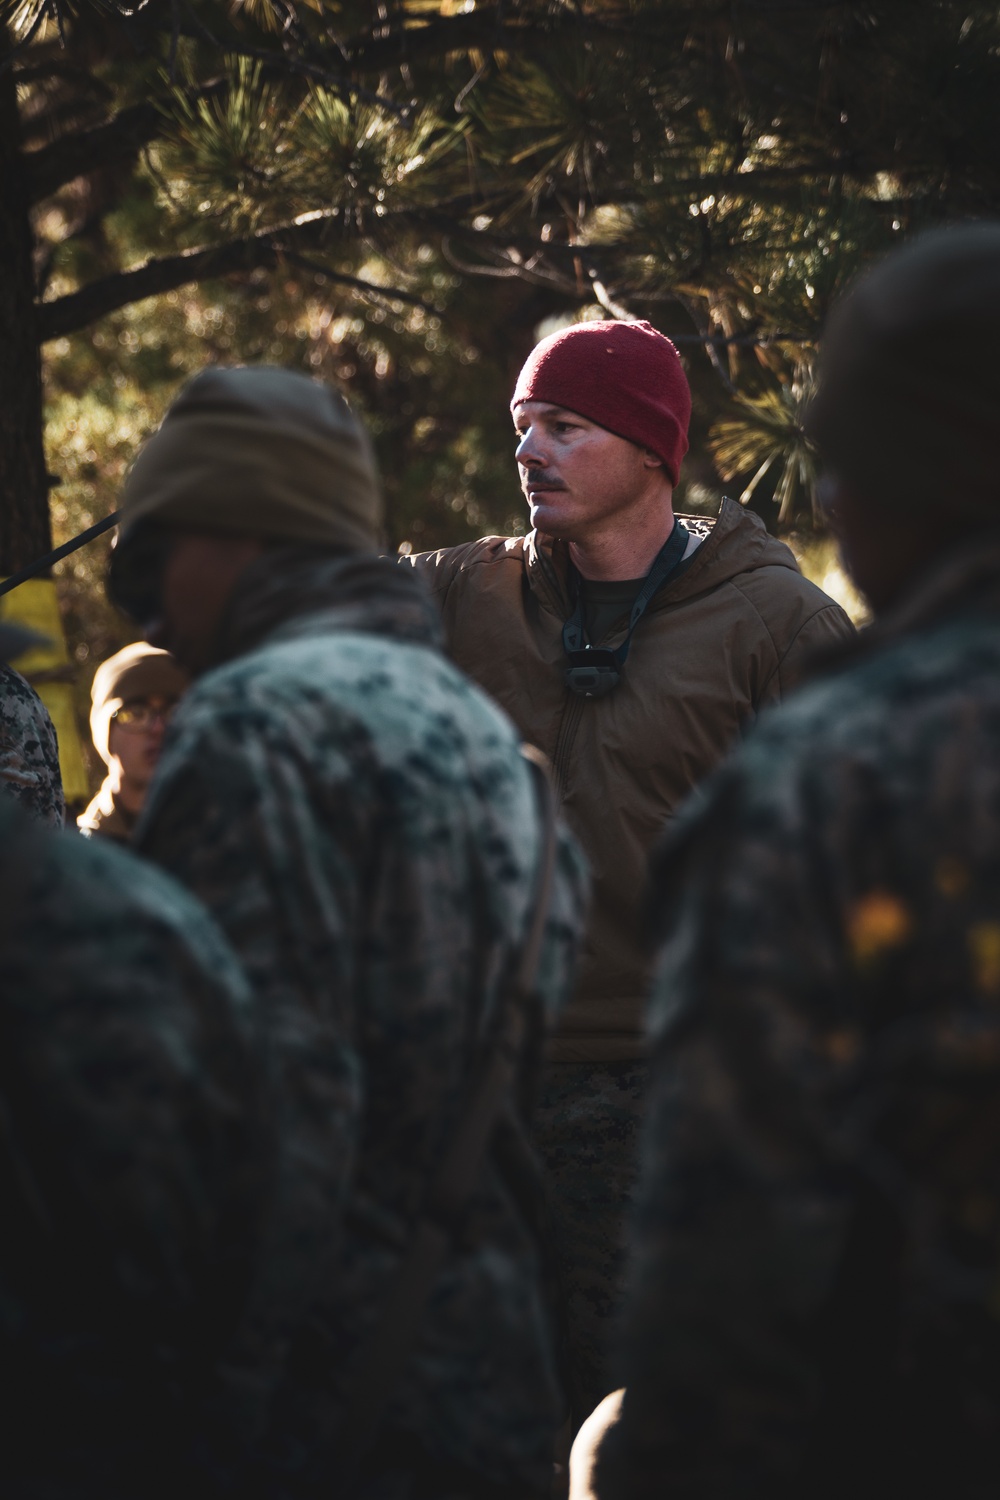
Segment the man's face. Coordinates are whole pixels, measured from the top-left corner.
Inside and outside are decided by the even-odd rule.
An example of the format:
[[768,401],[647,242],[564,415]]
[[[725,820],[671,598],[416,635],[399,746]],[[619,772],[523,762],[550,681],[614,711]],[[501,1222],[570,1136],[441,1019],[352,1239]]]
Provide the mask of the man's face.
[[525,401],[516,406],[513,413],[518,442],[516,453],[522,489],[528,502],[531,522],[543,534],[580,542],[610,518],[622,515],[647,496],[651,483],[664,483],[662,462],[647,450],[564,408],[540,401]]
[[173,531],[162,575],[160,591],[161,617],[145,627],[146,640],[171,652],[192,675],[198,675],[213,665],[215,648],[223,615],[242,572],[265,550],[260,539],[196,531]]
[[108,748],[112,761],[116,763],[120,784],[137,792],[146,790],[160,755],[166,725],[176,705],[176,698],[152,695],[127,701],[113,716],[109,725]]

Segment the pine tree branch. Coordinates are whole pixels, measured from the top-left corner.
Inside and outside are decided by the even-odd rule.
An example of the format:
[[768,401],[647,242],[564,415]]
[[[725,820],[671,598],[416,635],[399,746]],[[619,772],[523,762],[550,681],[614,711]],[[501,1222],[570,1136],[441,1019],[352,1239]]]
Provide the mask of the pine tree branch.
[[[166,130],[169,118],[164,108],[170,96],[161,100],[154,100],[130,107],[91,129],[65,135],[50,145],[26,154],[24,159],[31,203],[37,204],[77,177],[135,155]],[[208,98],[221,94],[228,86],[225,79],[215,79],[187,92],[189,99]]]
[[378,37],[367,32],[345,41],[342,46],[354,69],[362,71],[381,71],[404,64],[429,59],[444,59],[450,54],[468,51],[515,51],[532,39],[552,39],[568,32],[575,36],[590,32],[612,33],[631,31],[631,25],[624,21],[617,23],[612,17],[597,19],[568,8],[556,13],[540,9],[536,15],[511,13],[500,4],[433,20],[424,24],[397,27]]
[[[261,268],[272,269],[289,262],[302,264],[301,251],[328,248],[332,232],[341,229],[339,213],[282,226],[206,248],[200,248],[150,260],[141,265],[91,282],[76,292],[37,305],[41,343],[78,332],[113,311],[185,285]],[[416,302],[413,294],[391,287],[384,287],[310,261],[309,269],[332,280],[390,300]],[[411,215],[401,214],[398,218],[409,219]]]
[[18,86],[48,81],[56,77],[70,83],[79,84],[86,89],[90,89],[106,97],[110,96],[111,90],[83,67],[59,56],[55,56],[42,61],[23,65],[15,69],[14,76]]

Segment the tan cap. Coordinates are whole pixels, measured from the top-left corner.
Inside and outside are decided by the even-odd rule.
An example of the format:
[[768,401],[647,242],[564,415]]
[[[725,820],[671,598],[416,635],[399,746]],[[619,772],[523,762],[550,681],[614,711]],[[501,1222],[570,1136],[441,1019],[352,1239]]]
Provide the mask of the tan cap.
[[928,232],[893,254],[858,282],[832,313],[821,347],[819,390],[804,422],[832,471],[873,502],[901,510],[945,505],[948,512],[995,522],[1000,516],[1000,471],[996,458],[996,438],[1000,417],[1000,362],[995,355],[1000,334],[1000,223],[984,223]]
[[171,654],[141,641],[127,646],[101,664],[92,683],[90,725],[94,745],[103,760],[109,764],[108,738],[111,718],[126,702],[157,696],[178,699],[189,686],[189,679]]
[[382,498],[368,435],[341,395],[328,385],[294,372],[267,366],[207,369],[188,384],[170,408],[159,430],[143,446],[124,485],[121,526],[123,536],[141,519],[152,518],[168,524],[359,550],[378,550],[383,515]]

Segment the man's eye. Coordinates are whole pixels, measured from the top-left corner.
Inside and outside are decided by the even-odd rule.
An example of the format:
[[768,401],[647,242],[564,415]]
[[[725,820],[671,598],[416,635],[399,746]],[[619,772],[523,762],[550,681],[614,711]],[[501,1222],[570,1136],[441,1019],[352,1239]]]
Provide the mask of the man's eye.
[[555,431],[558,433],[568,432],[576,429],[576,424],[568,422],[561,421],[554,424]]

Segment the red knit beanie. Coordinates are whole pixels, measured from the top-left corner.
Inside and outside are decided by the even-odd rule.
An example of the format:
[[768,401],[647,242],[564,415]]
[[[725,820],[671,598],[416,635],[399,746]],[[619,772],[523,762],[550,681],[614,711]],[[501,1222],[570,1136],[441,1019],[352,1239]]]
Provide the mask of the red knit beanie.
[[691,410],[691,392],[675,346],[647,322],[594,321],[574,325],[549,336],[537,345],[522,368],[511,403],[512,412],[519,402],[534,400],[564,407],[657,454],[672,484],[677,485],[682,459],[688,448],[687,432]]

